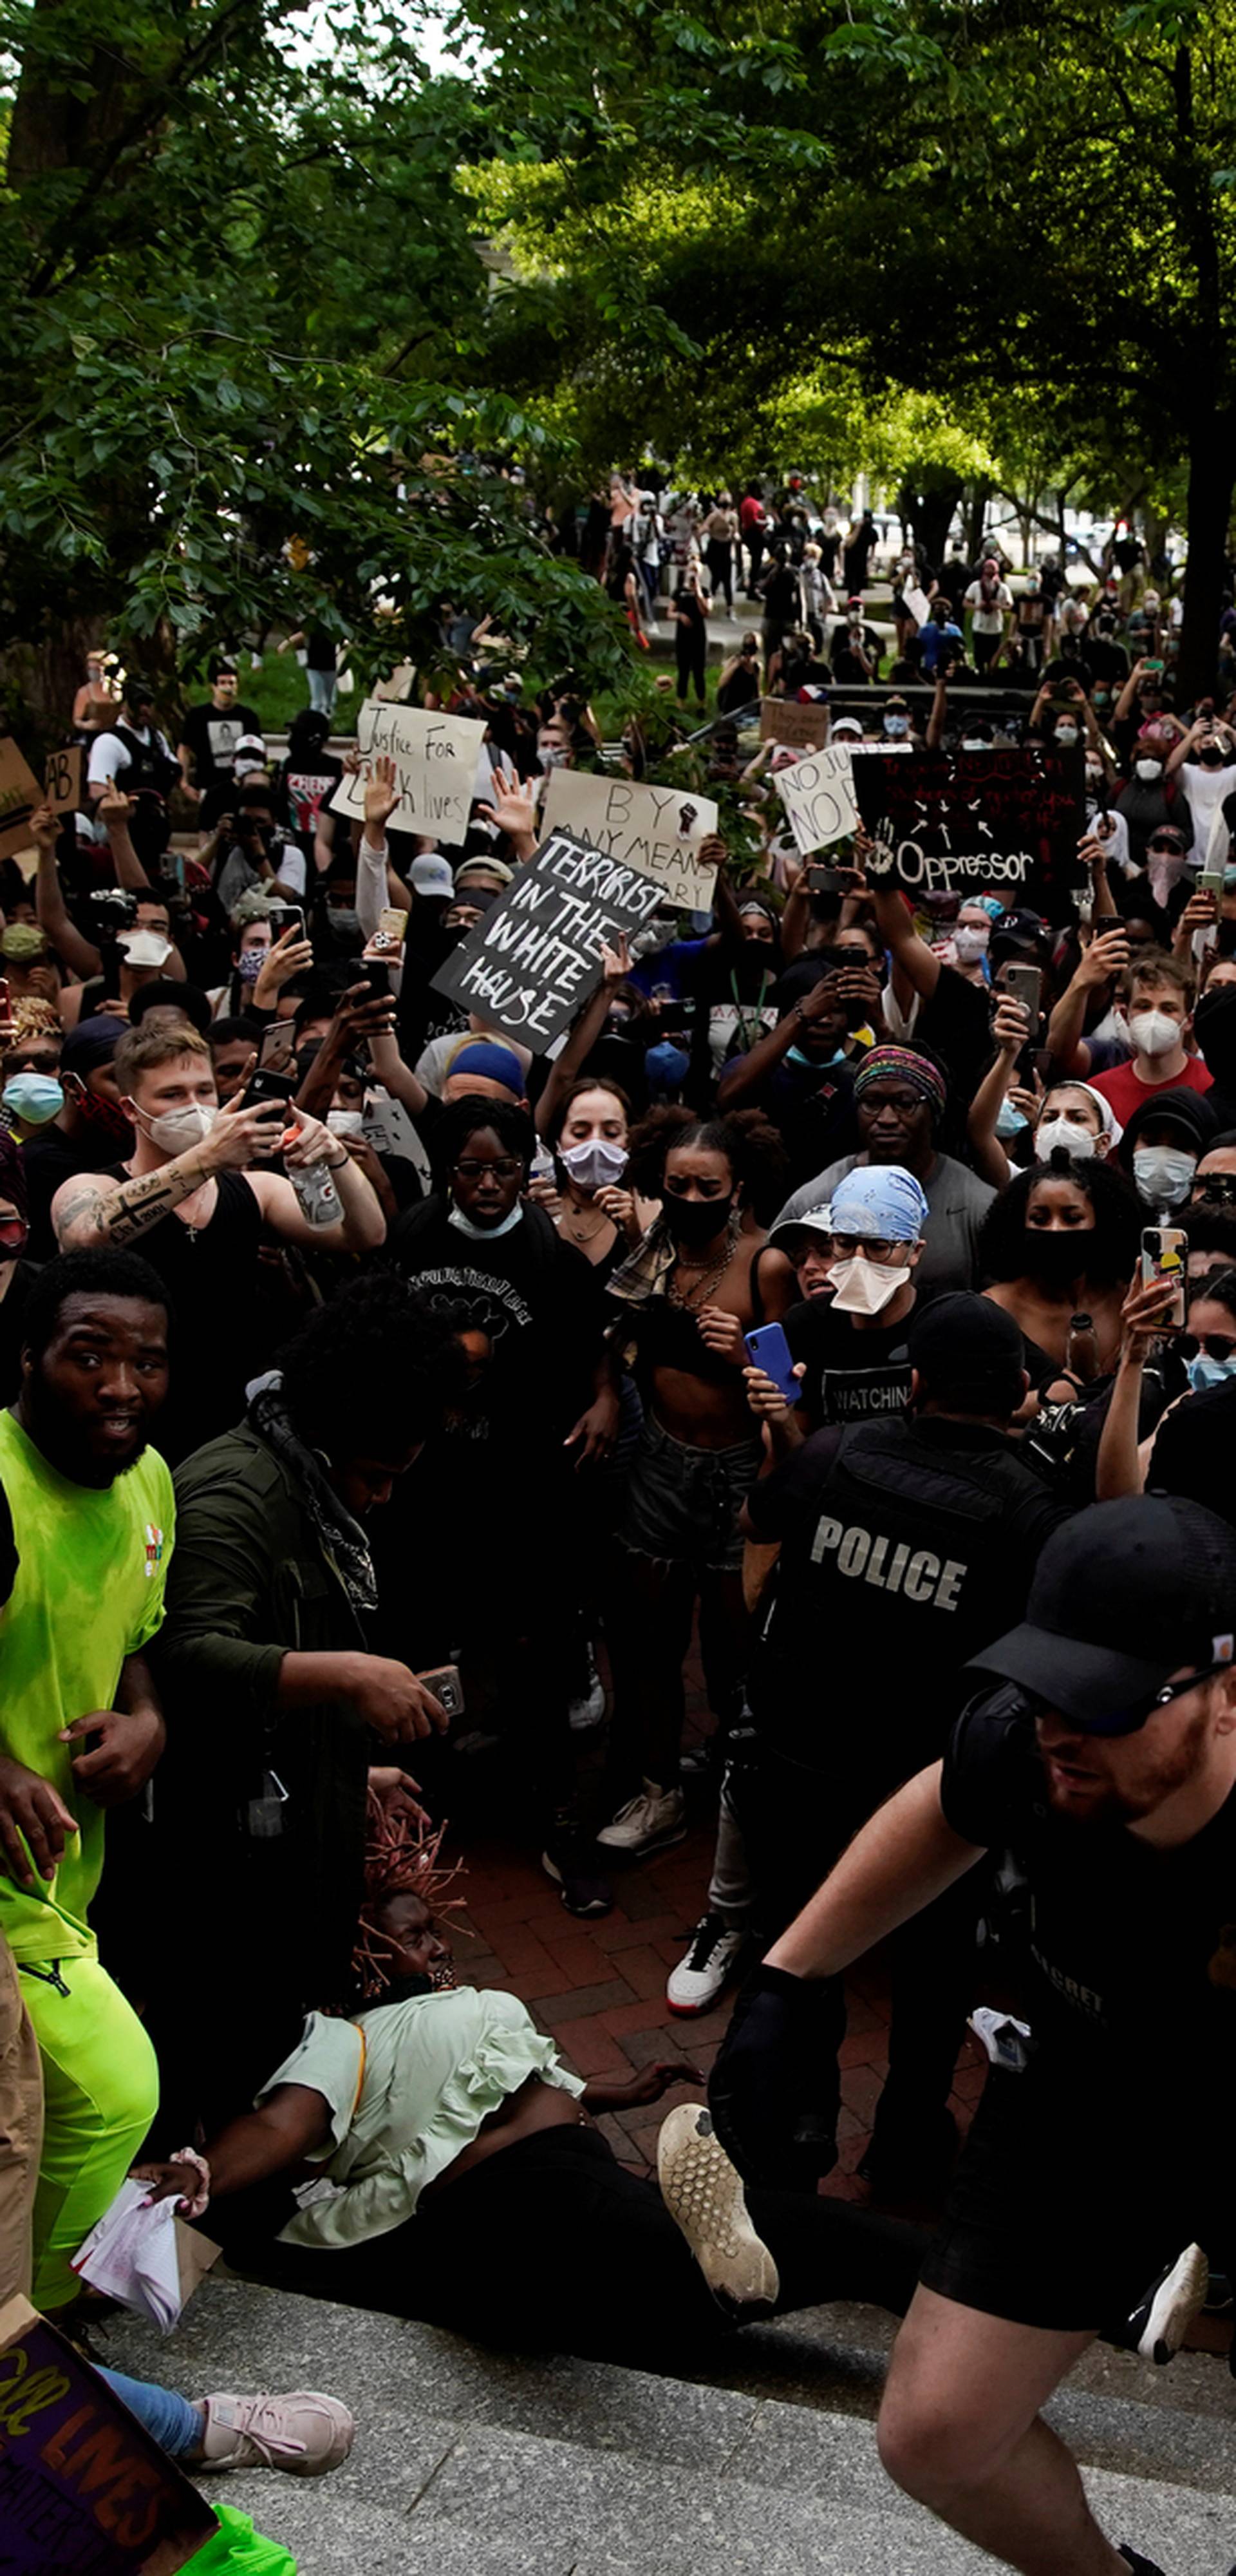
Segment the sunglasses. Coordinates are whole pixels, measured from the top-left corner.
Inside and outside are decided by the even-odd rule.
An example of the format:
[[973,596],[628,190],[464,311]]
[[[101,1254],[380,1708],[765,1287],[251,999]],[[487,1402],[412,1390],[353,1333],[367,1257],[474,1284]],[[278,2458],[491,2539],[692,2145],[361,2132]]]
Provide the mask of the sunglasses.
[[1208,1201],[1222,1205],[1236,1205],[1236,1173],[1219,1174],[1202,1175],[1194,1186],[1194,1201]]
[[1092,1728],[1079,1727],[1081,1732],[1105,1738],[1112,1736],[1124,1736],[1141,1730],[1154,1714],[1195,1689],[1218,1672],[1229,1668],[1225,1663],[1213,1663],[1162,1687],[1145,1699],[1106,1717],[1101,1726]]
[[1198,1335],[1185,1331],[1173,1337],[1173,1347],[1183,1360],[1190,1360],[1202,1353],[1218,1362],[1226,1362],[1236,1351],[1236,1336],[1217,1333]]

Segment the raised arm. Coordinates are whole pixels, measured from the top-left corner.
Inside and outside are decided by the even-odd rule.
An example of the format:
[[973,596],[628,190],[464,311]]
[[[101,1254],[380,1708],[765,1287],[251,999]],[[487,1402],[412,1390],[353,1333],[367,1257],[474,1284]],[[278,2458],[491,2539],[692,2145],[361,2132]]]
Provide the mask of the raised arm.
[[479,806],[477,810],[481,819],[508,836],[517,865],[532,859],[538,844],[536,799],[533,789],[522,781],[515,770],[495,765],[493,771],[493,802]]
[[37,921],[64,965],[83,980],[100,972],[102,964],[101,952],[76,929],[66,908],[56,860],[59,823],[52,809],[45,804],[34,811],[29,827],[39,852],[35,891]]
[[558,1057],[553,1062],[544,1088],[536,1105],[534,1122],[538,1136],[548,1137],[558,1109],[602,1033],[613,994],[630,973],[631,963],[628,941],[622,933],[616,950],[601,944],[602,977],[596,989],[580,1012]]
[[1048,1024],[1047,1047],[1061,1075],[1084,1079],[1090,1070],[1090,1053],[1082,1034],[1089,995],[1127,967],[1130,953],[1124,931],[1104,933],[1091,939],[1069,984],[1053,1008]]
[[242,1107],[243,1092],[221,1110],[208,1137],[201,1144],[154,1171],[118,1184],[100,1175],[84,1173],[70,1177],[55,1194],[50,1212],[60,1251],[90,1249],[105,1245],[119,1249],[137,1240],[223,1168],[243,1169],[259,1154],[274,1151],[282,1125],[281,1104],[266,1102],[249,1109]]
[[98,797],[94,810],[96,819],[102,821],[107,831],[110,850],[117,872],[117,882],[128,891],[149,890],[150,880],[132,841],[129,826],[133,810],[132,800],[117,788],[114,779],[108,778]]
[[1008,1186],[1012,1168],[995,1128],[1000,1109],[1012,1082],[1016,1056],[1030,1036],[1029,1016],[1024,1006],[1010,997],[997,1001],[993,1030],[998,1050],[976,1093],[968,1114],[968,1133],[977,1173],[999,1191]]
[[971,1869],[983,1854],[949,1827],[940,1804],[941,1764],[937,1762],[915,1776],[871,1818],[803,1911],[767,1953],[766,1964],[807,1980],[839,1975],[878,1942],[919,1913]]
[[1156,1337],[1164,1331],[1174,1291],[1171,1280],[1156,1279],[1144,1287],[1136,1274],[1122,1307],[1122,1338],[1118,1365],[1103,1424],[1096,1462],[1096,1499],[1101,1502],[1142,1493],[1147,1473],[1139,1445],[1140,1407],[1145,1363]]

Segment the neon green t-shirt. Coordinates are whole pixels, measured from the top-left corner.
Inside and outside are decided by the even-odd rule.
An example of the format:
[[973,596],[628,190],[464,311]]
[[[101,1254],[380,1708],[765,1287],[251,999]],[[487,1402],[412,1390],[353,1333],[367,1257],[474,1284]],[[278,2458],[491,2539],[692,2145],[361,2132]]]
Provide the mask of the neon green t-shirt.
[[161,1625],[174,1518],[173,1482],[163,1458],[150,1449],[109,1487],[98,1491],[67,1480],[53,1468],[8,1411],[0,1413],[0,1482],[9,1503],[19,1564],[10,1599],[0,1610],[0,1750],[53,1784],[79,1819],[80,1833],[66,1839],[65,1854],[51,1881],[23,1889],[0,1867],[0,1929],[17,1959],[44,1960],[94,1951],[86,1914],[102,1873],[105,1813],[75,1787],[70,1759],[82,1747],[58,1743],[59,1732],[79,1716],[113,1706],[124,1657],[145,1647]]

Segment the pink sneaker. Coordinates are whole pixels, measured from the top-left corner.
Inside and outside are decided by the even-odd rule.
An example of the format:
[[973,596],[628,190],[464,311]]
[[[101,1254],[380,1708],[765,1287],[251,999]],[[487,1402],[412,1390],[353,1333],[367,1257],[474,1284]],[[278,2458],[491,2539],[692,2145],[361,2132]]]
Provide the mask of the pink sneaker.
[[249,2397],[215,2392],[201,2401],[205,2416],[201,2465],[217,2468],[265,2466],[301,2476],[323,2475],[338,2466],[350,2453],[356,2428],[352,2414],[340,2401],[320,2393],[298,2391],[283,2395],[260,2393]]

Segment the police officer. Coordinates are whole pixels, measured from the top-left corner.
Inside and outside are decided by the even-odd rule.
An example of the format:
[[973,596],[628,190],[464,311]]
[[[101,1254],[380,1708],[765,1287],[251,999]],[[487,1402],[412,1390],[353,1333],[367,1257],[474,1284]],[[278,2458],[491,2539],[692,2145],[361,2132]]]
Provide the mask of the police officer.
[[[756,1748],[733,1788],[755,1880],[755,1923],[766,1934],[788,1923],[836,1855],[882,1801],[940,1751],[970,1688],[960,1678],[970,1657],[1021,1615],[1038,1549],[1060,1517],[1039,1479],[1020,1462],[1008,1427],[1026,1392],[1020,1332],[1006,1313],[979,1296],[954,1292],[915,1312],[908,1327],[910,1413],[822,1429],[753,1490],[744,1513],[747,1536],[781,1545],[773,1603],[748,1685]],[[928,2192],[945,2181],[957,2140],[947,2101],[968,2005],[977,1900],[973,1882],[933,1906],[894,1952],[889,2072],[862,2172],[884,2196]],[[838,1978],[812,2054],[817,2080],[806,2154],[783,2163],[781,2178],[805,2181],[835,2162],[836,2048],[844,2032],[844,1993]]]
[[1128,2313],[1141,2286],[1193,2239],[1226,2269],[1233,2258],[1232,2137],[1236,2020],[1236,1531],[1198,1504],[1178,1497],[1143,1495],[1090,1507],[1050,1537],[1035,1571],[1026,1618],[975,1658],[1007,1685],[971,1701],[945,1750],[872,1820],[749,1984],[745,2020],[729,2033],[709,2089],[715,2131],[747,2176],[774,2156],[794,2120],[798,2068],[810,2043],[822,1984],[965,1877],[986,1850],[1013,1855],[1029,1893],[1031,2050],[1024,2070],[993,2068],[955,2182],[943,2230],[930,2250],[889,2371],[880,2424],[881,2457],[897,2482],[1005,2567],[1082,2576],[1160,2576],[1137,2550],[1108,2542],[1090,2512],[1072,2457],[1037,2412],[1107,2321]]

